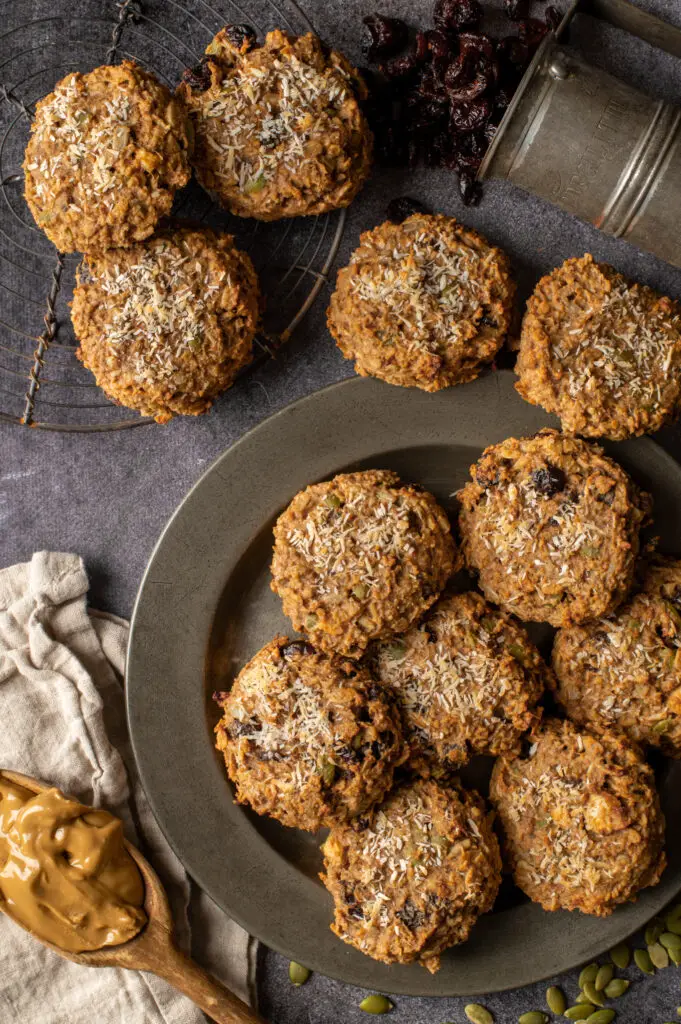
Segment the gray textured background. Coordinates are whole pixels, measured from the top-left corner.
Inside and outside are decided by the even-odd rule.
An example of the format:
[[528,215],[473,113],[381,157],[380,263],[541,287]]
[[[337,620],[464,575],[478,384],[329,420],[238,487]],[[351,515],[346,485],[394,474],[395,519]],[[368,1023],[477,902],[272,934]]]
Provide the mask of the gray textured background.
[[[147,559],[162,527],[187,490],[225,447],[283,405],[353,372],[337,352],[324,326],[325,291],[292,340],[277,359],[236,384],[207,417],[95,436],[51,434],[0,424],[0,553],[3,566],[27,558],[38,548],[78,551],[85,557],[92,582],[92,604],[128,616]],[[346,261],[360,231],[382,220],[386,199],[406,192],[466,221],[510,252],[524,296],[538,276],[568,257],[587,251],[646,283],[681,298],[681,272],[500,183],[487,184],[481,207],[464,211],[449,173],[436,171],[410,173],[377,171],[351,210],[337,263]],[[361,992],[317,975],[301,990],[288,985],[285,960],[265,950],[261,956],[260,984],[262,1011],[277,1024],[340,1024],[369,1019],[357,1009]],[[583,51],[651,93],[679,100],[681,65],[619,34],[588,24],[575,37]],[[320,33],[359,60],[360,18],[374,8],[402,13],[413,22],[428,23],[431,4],[402,0],[305,0],[303,5]],[[637,982],[619,1006],[618,1020],[630,1024],[663,1024],[674,1019],[681,999],[678,969],[671,968],[650,980],[634,970],[627,972]],[[400,1024],[440,1024],[464,1021],[463,1000],[400,999],[390,1019]],[[543,1007],[544,985],[485,999],[499,1024],[513,1024],[521,1011]],[[680,0],[640,0],[640,4],[681,26]],[[657,438],[673,454],[681,458],[681,431],[675,427]],[[577,995],[575,977],[561,979],[568,995]],[[333,432],[334,424],[319,422],[318,430]]]

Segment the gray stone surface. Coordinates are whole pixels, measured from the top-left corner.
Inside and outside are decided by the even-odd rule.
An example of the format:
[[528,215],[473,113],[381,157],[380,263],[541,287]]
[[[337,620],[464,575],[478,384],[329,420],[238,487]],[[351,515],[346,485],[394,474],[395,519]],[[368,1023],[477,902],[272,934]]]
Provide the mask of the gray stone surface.
[[[92,581],[92,603],[129,616],[144,566],[163,525],[186,491],[224,448],[271,413],[299,397],[352,373],[351,366],[342,360],[324,326],[326,291],[278,359],[239,382],[206,417],[94,436],[36,432],[0,423],[0,556],[3,566],[27,557],[38,548],[79,551],[85,558]],[[500,183],[488,184],[481,207],[463,210],[450,174],[425,170],[414,173],[378,171],[351,210],[338,262],[346,261],[360,231],[382,220],[386,198],[406,193],[420,197],[442,211],[460,216],[509,251],[525,295],[538,276],[568,257],[589,251],[634,277],[675,296],[681,296],[681,272]],[[362,994],[350,987],[316,976],[302,990],[289,987],[284,959],[265,950],[261,957],[261,991],[263,1011],[276,1024],[337,1024],[368,1019],[356,1008]],[[667,59],[632,40],[588,24],[576,34],[582,50],[650,92],[678,99],[681,83],[681,63]],[[413,21],[427,21],[431,4],[394,0],[369,5],[367,0],[306,0],[304,5],[320,33],[358,59],[361,16],[374,8],[402,13]],[[674,1019],[681,999],[678,970],[671,969],[650,980],[630,970],[637,981],[619,1009],[618,1021],[628,1024],[660,1024]],[[403,1024],[442,1024],[446,1021],[464,1022],[463,1000],[401,999],[390,1019]],[[497,1024],[512,1024],[523,1010],[543,1007],[544,985],[482,1000],[494,1011]],[[680,0],[640,0],[640,4],[681,25]],[[673,427],[658,438],[671,453],[681,458],[681,430]],[[561,979],[567,993],[576,995],[575,976]],[[333,432],[333,423],[320,422],[318,430]],[[669,210],[669,216],[679,218],[679,210]]]

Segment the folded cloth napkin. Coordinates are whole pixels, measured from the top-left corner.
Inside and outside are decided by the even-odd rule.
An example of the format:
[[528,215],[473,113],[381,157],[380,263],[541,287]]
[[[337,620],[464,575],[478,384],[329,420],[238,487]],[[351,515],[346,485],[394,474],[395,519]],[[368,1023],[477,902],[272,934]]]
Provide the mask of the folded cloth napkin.
[[[251,1001],[256,944],[192,884],[161,834],[137,778],[126,729],[122,682],[128,628],[125,620],[91,611],[86,606],[88,583],[82,559],[72,554],[39,552],[30,561],[0,571],[0,768],[12,769],[54,784],[85,803],[105,807],[123,819],[127,836],[146,853],[165,884],[173,910],[179,944],[189,950],[191,943],[202,962],[244,999]],[[201,1024],[206,1020],[190,1001],[152,974],[114,969],[93,969],[71,963],[48,950],[0,913],[0,1021],[4,1024],[93,1024]]]

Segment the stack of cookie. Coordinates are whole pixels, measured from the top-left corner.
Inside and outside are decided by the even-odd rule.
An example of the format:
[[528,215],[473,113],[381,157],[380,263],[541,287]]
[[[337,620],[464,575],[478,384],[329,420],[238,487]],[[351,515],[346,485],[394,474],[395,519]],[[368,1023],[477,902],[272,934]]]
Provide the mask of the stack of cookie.
[[231,235],[165,222],[177,191],[187,184],[193,166],[199,181],[216,200],[233,214],[267,220],[325,212],[349,204],[368,176],[373,141],[358,102],[366,94],[361,79],[341,54],[325,49],[313,34],[297,38],[275,30],[258,48],[253,31],[244,26],[226,26],[209,45],[200,66],[187,71],[175,96],[150,73],[130,61],[67,76],[38,104],[24,161],[26,199],[36,222],[60,251],[86,254],[78,272],[72,314],[81,359],[111,399],[164,423],[176,414],[203,414],[250,360],[260,312],[260,287],[249,257],[235,248]]

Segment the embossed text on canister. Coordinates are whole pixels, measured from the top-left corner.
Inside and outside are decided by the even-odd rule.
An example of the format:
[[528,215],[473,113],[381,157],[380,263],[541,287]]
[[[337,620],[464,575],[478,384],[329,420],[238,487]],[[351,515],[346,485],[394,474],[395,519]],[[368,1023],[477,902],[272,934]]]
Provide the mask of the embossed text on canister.
[[125,847],[121,821],[105,811],[84,806],[54,788],[36,793],[5,778],[0,773],[0,901],[5,912],[38,937],[70,952],[81,952],[124,943],[136,935],[146,924],[147,918],[143,908],[144,884],[137,866]]

